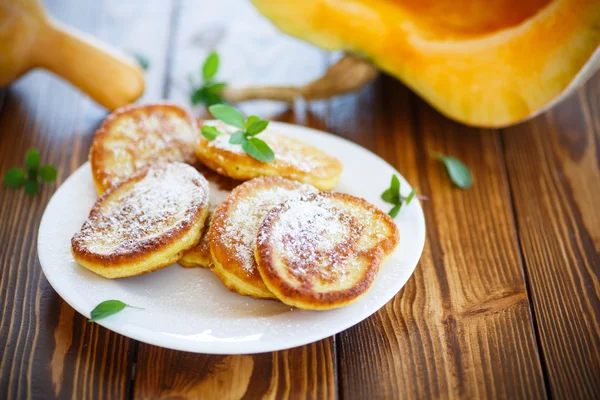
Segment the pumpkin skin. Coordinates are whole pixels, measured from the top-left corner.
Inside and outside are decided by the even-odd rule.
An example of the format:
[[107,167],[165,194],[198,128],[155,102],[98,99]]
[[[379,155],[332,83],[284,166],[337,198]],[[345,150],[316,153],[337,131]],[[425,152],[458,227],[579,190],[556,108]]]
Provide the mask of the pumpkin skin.
[[510,125],[538,114],[570,94],[589,78],[600,66],[600,0],[464,0],[252,0],[255,6],[281,30],[327,50],[342,50],[364,56],[384,71],[398,78],[443,114],[465,124],[483,127],[500,127]]

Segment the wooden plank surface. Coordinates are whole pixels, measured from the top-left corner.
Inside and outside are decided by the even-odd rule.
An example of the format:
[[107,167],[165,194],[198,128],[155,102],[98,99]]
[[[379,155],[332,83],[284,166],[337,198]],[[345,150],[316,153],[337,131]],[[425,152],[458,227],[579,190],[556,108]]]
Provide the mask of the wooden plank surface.
[[[409,92],[405,87],[386,76],[358,95],[333,100],[328,129],[376,152],[397,168],[428,200],[423,202],[428,230],[424,254],[413,276],[402,291],[373,317],[338,335],[338,345],[340,390],[343,398],[368,398],[375,393],[382,397],[417,398],[459,397],[468,398],[539,398],[545,395],[542,372],[530,320],[529,306],[512,217],[509,190],[505,175],[502,149],[496,132],[470,129],[447,120]],[[453,155],[464,161],[471,168],[475,184],[467,192],[453,187],[441,165],[428,155],[432,150]]]
[[[0,329],[0,399],[43,398],[128,398],[130,393],[135,342],[107,330],[96,324],[90,324],[63,301],[50,286],[42,272],[37,257],[37,231],[43,211],[56,187],[86,160],[93,133],[106,112],[59,79],[43,72],[33,72],[11,86],[7,92],[0,118],[0,172],[15,166],[22,166],[27,149],[38,148],[43,162],[55,165],[59,171],[57,183],[43,186],[41,193],[29,199],[22,190],[9,190],[0,186],[0,267],[0,307],[2,317]],[[47,2],[48,11],[59,20],[83,30],[126,50],[142,50],[157,65],[164,61],[165,32],[170,4],[159,1],[130,3],[130,7],[108,8],[118,2]],[[158,67],[156,73],[150,72],[151,80],[147,88],[147,96],[162,97],[161,72]],[[144,25],[153,22],[157,23],[150,30]],[[138,48],[145,43],[146,49]],[[136,20],[133,15],[143,17]]]
[[600,199],[600,73],[596,75],[586,86],[558,107],[528,123],[504,130],[503,134],[508,172],[519,230],[519,239],[527,271],[541,350],[548,373],[551,394],[557,398],[600,398],[600,215],[599,211]]
[[167,350],[157,347],[140,343],[137,366],[139,370],[136,374],[134,399],[162,398],[253,399],[261,398],[268,399],[295,398],[322,399],[336,398],[336,388],[334,378],[335,359],[333,339],[330,338],[308,345],[284,351],[254,355],[206,355]]

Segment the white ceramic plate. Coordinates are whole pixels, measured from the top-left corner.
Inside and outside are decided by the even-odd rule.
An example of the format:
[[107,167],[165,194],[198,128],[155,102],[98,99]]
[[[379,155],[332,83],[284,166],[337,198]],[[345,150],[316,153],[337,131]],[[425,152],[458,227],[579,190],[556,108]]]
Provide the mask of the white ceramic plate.
[[[302,311],[270,300],[256,300],[229,292],[209,269],[187,269],[174,265],[142,276],[116,280],[104,279],[78,265],[70,254],[70,238],[81,226],[97,197],[87,162],[67,179],[50,200],[41,222],[38,239],[38,250],[41,266],[50,284],[67,303],[86,317],[99,302],[109,299],[117,299],[145,310],[128,308],[98,323],[111,330],[136,340],[168,348],[193,352],[220,354],[234,354],[255,353],[280,350],[313,342],[338,333],[370,316],[389,301],[404,285],[416,267],[424,246],[425,226],[422,208],[416,199],[408,206],[403,208],[395,220],[398,225],[401,237],[400,244],[394,254],[382,268],[376,281],[369,292],[354,304],[344,308],[328,311]],[[336,190],[364,198],[387,211],[392,207],[378,198],[388,186],[393,173],[401,175],[388,164],[372,153],[357,145],[335,136],[303,127],[280,123],[271,123],[271,127],[289,136],[303,140],[338,157],[344,163],[344,172]],[[401,176],[401,193],[406,196],[411,189]]]

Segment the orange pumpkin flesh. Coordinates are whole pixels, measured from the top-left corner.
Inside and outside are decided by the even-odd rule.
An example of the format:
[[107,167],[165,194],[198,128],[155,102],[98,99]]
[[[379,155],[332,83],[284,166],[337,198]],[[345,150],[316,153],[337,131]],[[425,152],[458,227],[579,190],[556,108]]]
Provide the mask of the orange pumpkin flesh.
[[587,79],[600,65],[600,0],[469,0],[252,0],[256,7],[283,31],[328,50],[342,50],[363,55],[383,70],[398,78],[441,112],[451,118],[470,125],[492,127],[509,125],[534,115],[566,96]]

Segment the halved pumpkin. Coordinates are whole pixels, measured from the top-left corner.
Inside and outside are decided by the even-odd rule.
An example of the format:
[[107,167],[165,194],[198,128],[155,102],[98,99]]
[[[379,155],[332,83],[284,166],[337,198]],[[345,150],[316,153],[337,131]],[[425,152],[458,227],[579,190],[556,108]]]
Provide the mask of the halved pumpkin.
[[441,112],[449,117],[470,125],[493,127],[509,125],[537,114],[566,96],[588,79],[600,67],[600,0],[462,0],[252,0],[256,7],[283,31],[328,50],[342,50],[367,57],[381,69],[398,78]]

